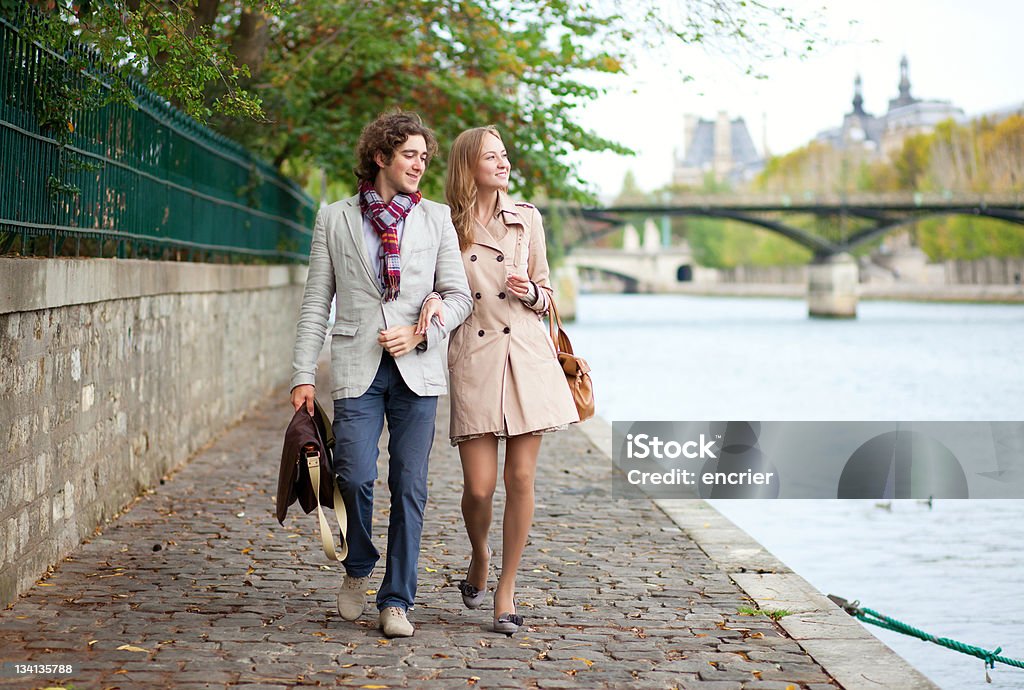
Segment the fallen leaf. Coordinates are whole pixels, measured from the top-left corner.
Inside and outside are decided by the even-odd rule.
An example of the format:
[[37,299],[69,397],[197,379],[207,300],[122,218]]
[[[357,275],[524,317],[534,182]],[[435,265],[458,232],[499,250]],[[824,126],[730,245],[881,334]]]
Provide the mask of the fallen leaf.
[[434,573],[438,572],[437,569],[428,567],[425,566],[425,571],[429,573]]
[[593,666],[594,662],[591,660],[585,658],[579,657],[571,657],[571,660],[576,660],[584,662],[588,667],[588,668]]
[[349,663],[341,665],[341,668],[350,668],[356,666],[356,664],[354,663]]
[[117,650],[129,651],[134,652],[138,652],[149,653],[149,650],[135,646],[126,644],[125,645],[119,646]]
[[359,687],[361,688],[378,690],[385,689],[389,686],[383,685],[379,685],[370,684],[366,685],[363,685]]
[[749,637],[755,639],[762,639],[764,638],[764,634],[759,632],[755,632],[750,634]]
[[247,547],[241,551],[241,554],[247,554],[251,552],[252,552],[253,549],[251,547]]
[[432,658],[451,658],[447,655],[442,653],[436,653],[432,655]]
[[38,583],[37,581],[36,586],[45,587],[50,587],[55,585],[53,583],[39,582]]

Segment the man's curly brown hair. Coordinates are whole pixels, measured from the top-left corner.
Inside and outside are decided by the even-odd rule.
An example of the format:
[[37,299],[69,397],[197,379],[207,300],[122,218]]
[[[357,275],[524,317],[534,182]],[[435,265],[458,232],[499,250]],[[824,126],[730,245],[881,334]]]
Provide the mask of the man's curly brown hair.
[[378,151],[382,155],[386,163],[390,164],[397,148],[411,136],[422,135],[427,145],[428,162],[437,152],[438,146],[434,133],[424,125],[419,115],[414,112],[396,109],[379,114],[376,119],[365,126],[361,133],[357,146],[357,165],[354,172],[359,180],[373,182],[380,169],[375,160]]

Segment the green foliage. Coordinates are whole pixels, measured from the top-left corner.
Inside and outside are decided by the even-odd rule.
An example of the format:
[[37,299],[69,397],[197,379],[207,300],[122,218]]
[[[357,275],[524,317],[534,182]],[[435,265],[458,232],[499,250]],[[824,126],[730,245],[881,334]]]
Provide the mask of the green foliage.
[[[514,165],[513,184],[520,195],[589,200],[587,182],[567,159],[572,151],[611,151],[628,154],[626,147],[578,125],[577,114],[602,91],[592,83],[597,76],[625,74],[636,51],[674,41],[745,50],[751,62],[778,51],[779,35],[800,35],[806,51],[816,38],[806,21],[786,10],[752,0],[690,0],[684,13],[669,11],[656,0],[639,0],[626,6],[541,0],[501,3],[484,0],[423,0],[411,3],[388,0],[312,0],[301,2],[262,2],[255,0],[41,0],[29,3],[45,11],[51,20],[46,45],[61,46],[72,36],[97,48],[103,60],[140,80],[173,103],[270,160],[279,168],[310,174],[323,167],[332,179],[349,177],[354,164],[354,146],[363,125],[380,111],[396,106],[419,111],[445,143],[466,127],[494,122],[505,134]],[[424,183],[427,193],[438,195],[444,148],[438,165],[432,166]],[[6,13],[27,3],[0,0]]]
[[[933,132],[909,135],[889,160],[855,151],[839,151],[821,143],[813,142],[788,154],[770,159],[754,186],[760,190],[802,196],[856,191],[869,193],[918,192],[967,195],[1024,194],[1024,117],[1015,114],[997,123],[983,119],[962,125],[951,120],[938,124]],[[1024,228],[992,219],[957,216],[943,216],[916,223],[915,235],[919,246],[933,260],[1024,256]]]
[[[19,16],[28,35],[41,44],[62,54],[69,45],[87,45],[96,53],[91,63],[118,67],[104,70],[104,81],[110,89],[106,98],[132,102],[129,80],[136,77],[201,122],[216,112],[235,117],[254,117],[260,114],[259,98],[239,86],[247,71],[236,65],[227,45],[210,37],[205,29],[194,23],[193,3],[159,2],[152,0],[58,0],[28,1],[2,0],[5,16]],[[205,87],[215,79],[223,85],[226,93],[208,104],[205,100]]]
[[731,268],[741,265],[763,266],[805,264],[811,259],[811,252],[805,248],[776,234],[734,221],[697,218],[687,218],[685,222],[686,236],[698,264],[715,268]]
[[784,617],[792,614],[791,611],[784,609],[766,609],[762,610],[754,607],[745,606],[739,608],[737,613],[741,615],[756,616],[762,615],[770,618],[775,621],[777,621]]
[[950,259],[975,259],[987,257],[1024,257],[1024,232],[1020,226],[993,219],[968,216],[952,216],[924,220],[917,224],[915,233],[918,246],[934,261]]
[[919,134],[907,137],[904,141],[902,149],[898,156],[893,161],[898,189],[905,190],[918,190],[924,186],[930,166],[932,135]]

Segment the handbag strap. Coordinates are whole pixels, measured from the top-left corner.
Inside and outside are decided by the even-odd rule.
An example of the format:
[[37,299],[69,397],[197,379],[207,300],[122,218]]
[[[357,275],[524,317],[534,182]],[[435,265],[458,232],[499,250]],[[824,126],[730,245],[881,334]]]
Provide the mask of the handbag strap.
[[305,453],[306,462],[316,498],[319,526],[323,550],[327,558],[334,561],[342,561],[348,556],[347,525],[347,511],[339,489],[336,482],[332,482],[334,489],[334,512],[339,526],[342,542],[340,555],[336,553],[333,536],[321,505],[320,498],[320,454],[316,452]]
[[548,316],[551,340],[558,354],[564,354],[575,355],[570,341],[563,327],[553,296],[548,294],[549,315]]

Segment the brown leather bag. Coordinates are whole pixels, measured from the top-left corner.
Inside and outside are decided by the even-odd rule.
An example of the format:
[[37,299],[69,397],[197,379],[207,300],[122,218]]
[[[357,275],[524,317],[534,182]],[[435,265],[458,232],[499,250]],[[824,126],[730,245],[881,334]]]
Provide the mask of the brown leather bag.
[[564,373],[581,421],[591,418],[595,413],[595,404],[592,380],[589,373],[591,369],[588,363],[582,358],[575,355],[570,341],[563,328],[554,300],[549,293],[549,322],[551,339],[557,350],[557,356]]
[[[592,381],[589,373],[591,369],[588,363],[582,358],[575,356],[569,339],[563,328],[551,291],[547,290],[549,308],[550,337],[557,351],[557,356],[564,373],[581,422],[595,415],[595,405]],[[525,224],[520,227],[516,240],[516,246],[512,266],[520,266],[525,229]]]
[[[282,526],[289,506],[297,500],[306,514],[317,510],[322,546],[325,554],[330,560],[340,561],[348,556],[346,508],[335,479],[333,468],[333,455],[334,437],[330,419],[318,402],[314,402],[314,415],[310,416],[304,406],[296,411],[286,431],[282,453],[276,504],[276,516]],[[330,527],[323,509],[333,509],[342,539],[340,552],[336,550]]]

